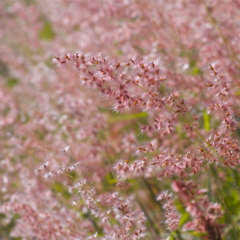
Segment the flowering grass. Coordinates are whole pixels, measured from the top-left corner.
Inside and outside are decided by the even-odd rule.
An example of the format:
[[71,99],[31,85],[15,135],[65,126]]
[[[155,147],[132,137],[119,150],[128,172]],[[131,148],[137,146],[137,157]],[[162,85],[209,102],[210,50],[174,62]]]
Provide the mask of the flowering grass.
[[239,192],[240,187],[239,172],[240,151],[239,144],[240,131],[239,122],[240,91],[239,72],[240,63],[239,34],[239,2],[234,0],[154,1],[139,0],[115,1],[106,0],[102,1],[67,0],[51,1],[28,0],[10,1],[5,0],[0,3],[1,26],[0,65],[0,127],[0,164],[1,178],[0,199],[0,239],[7,240],[86,240],[103,239],[134,240],[141,239],[158,240],[162,239],[195,240],[205,239],[216,240],[237,240],[240,235],[239,222],[240,211]]

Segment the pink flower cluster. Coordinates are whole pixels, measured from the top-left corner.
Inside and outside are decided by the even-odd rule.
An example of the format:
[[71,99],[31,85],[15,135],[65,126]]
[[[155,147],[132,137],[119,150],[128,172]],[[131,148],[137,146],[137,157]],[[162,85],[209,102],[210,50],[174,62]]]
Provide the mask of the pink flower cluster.
[[93,1],[77,0],[40,1],[24,0],[14,1],[2,0],[0,4],[1,27],[0,66],[0,173],[0,239],[13,239],[17,237],[24,239],[53,240],[108,240],[179,239],[192,239],[194,235],[213,240],[236,239],[239,233],[235,225],[239,218],[239,180],[238,175],[240,163],[239,136],[240,77],[239,16],[239,2],[235,0],[174,0],[170,1],[156,0]]
[[193,219],[193,221],[187,223],[184,227],[184,229],[193,229],[206,234],[206,239],[213,239],[217,240],[221,239],[221,229],[222,225],[216,222],[217,219],[222,216],[222,211],[220,205],[216,203],[212,203],[208,201],[207,196],[203,194],[205,194],[207,190],[203,189],[198,189],[197,185],[190,181],[185,183],[181,181],[175,181],[172,185],[173,190],[179,194],[181,200],[186,207],[186,211],[190,213],[190,214]]

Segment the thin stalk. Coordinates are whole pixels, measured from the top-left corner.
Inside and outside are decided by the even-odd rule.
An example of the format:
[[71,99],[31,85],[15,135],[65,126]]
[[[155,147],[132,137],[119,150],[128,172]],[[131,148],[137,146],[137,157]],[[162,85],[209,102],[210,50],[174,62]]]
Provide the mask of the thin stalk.
[[149,222],[151,227],[157,238],[155,239],[158,239],[158,237],[161,237],[160,233],[158,229],[158,227],[157,229],[153,221],[147,211],[144,206],[138,198],[136,198],[137,201],[140,207],[144,213],[146,217]]

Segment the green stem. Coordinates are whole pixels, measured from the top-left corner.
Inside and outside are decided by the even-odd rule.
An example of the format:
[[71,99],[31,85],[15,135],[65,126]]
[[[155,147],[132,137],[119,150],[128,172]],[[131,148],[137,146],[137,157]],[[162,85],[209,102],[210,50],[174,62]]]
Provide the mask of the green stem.
[[136,198],[136,199],[138,203],[145,215],[150,224],[150,225],[154,232],[156,236],[157,237],[161,237],[158,228],[157,229],[153,221],[147,211],[144,206],[138,198]]

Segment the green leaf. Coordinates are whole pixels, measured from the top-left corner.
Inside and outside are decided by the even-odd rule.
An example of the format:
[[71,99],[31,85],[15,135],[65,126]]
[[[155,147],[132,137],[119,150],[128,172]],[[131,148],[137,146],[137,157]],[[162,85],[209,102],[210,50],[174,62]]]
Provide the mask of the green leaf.
[[108,185],[112,185],[117,183],[117,179],[115,178],[114,177],[111,173],[108,173],[106,176],[106,182]]
[[236,131],[237,134],[240,138],[240,128],[237,128]]
[[51,25],[50,22],[46,21],[39,35],[40,39],[47,40],[49,41],[54,39],[55,35],[55,34]]
[[189,71],[190,75],[194,76],[197,75],[202,75],[202,71],[199,67],[195,66],[191,69],[190,68],[190,73]]
[[66,185],[65,187],[62,183],[58,182],[56,183],[54,183],[52,187],[52,190],[56,193],[60,193],[65,199],[69,199],[71,195],[70,194],[66,187]]
[[109,117],[109,122],[112,123],[123,121],[133,120],[141,118],[143,118],[147,117],[147,113],[145,112],[138,112],[140,113],[128,114],[119,114]]
[[240,90],[237,90],[235,93],[236,96],[240,96]]
[[184,212],[181,214],[181,218],[179,222],[179,226],[181,227],[190,220],[190,216],[188,212]]
[[9,78],[6,83],[6,86],[9,88],[14,88],[18,83],[19,82],[18,79],[14,78]]
[[181,218],[179,222],[179,226],[181,227],[190,220],[190,214],[187,212],[186,211],[184,207],[180,202],[176,202],[175,204],[177,209],[181,214]]
[[210,129],[210,116],[207,112],[206,109],[203,114],[204,125],[204,129],[207,131],[211,130]]

